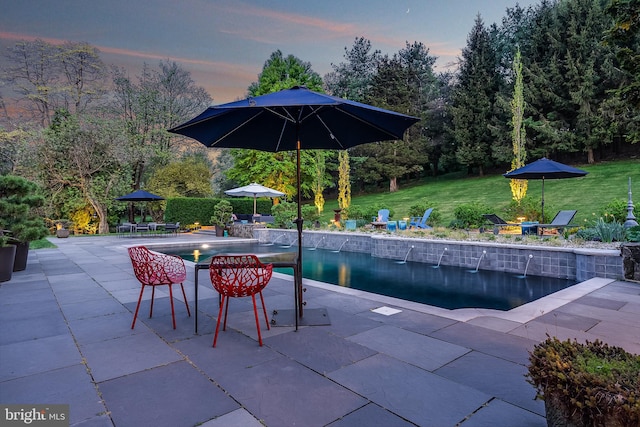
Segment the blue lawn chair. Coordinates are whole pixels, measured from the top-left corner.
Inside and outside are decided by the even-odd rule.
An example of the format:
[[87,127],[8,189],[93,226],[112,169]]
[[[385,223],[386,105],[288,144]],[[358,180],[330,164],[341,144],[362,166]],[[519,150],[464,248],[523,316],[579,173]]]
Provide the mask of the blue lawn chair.
[[374,218],[373,217],[373,222],[384,223],[388,222],[390,213],[389,209],[382,209],[378,211],[378,216]]
[[422,217],[411,217],[409,227],[413,227],[425,229],[429,229],[433,227],[427,225],[427,222],[434,208],[430,208],[425,211],[425,212]]

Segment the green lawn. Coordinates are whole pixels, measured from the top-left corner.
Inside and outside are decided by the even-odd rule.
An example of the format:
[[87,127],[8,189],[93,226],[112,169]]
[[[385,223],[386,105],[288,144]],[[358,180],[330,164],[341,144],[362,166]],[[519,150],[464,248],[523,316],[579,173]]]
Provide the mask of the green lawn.
[[[453,211],[458,205],[474,201],[483,202],[492,207],[495,214],[501,215],[512,199],[508,180],[501,175],[493,175],[484,177],[464,178],[456,178],[445,177],[424,180],[423,184],[410,186],[393,193],[386,192],[352,197],[352,204],[363,207],[375,205],[392,208],[395,214],[392,219],[399,219],[408,216],[409,208],[419,200],[425,197],[434,202],[441,215],[441,225],[448,225],[453,218]],[[604,206],[614,199],[628,200],[628,178],[631,177],[636,217],[640,217],[640,159],[600,163],[595,165],[572,165],[589,172],[587,177],[557,180],[545,180],[545,213],[553,216],[559,210],[578,209],[575,223],[582,223],[584,219],[591,218],[593,213],[599,215]],[[321,220],[325,224],[333,218],[333,209],[337,209],[337,200],[327,200]],[[541,198],[541,180],[529,180],[527,196]]]

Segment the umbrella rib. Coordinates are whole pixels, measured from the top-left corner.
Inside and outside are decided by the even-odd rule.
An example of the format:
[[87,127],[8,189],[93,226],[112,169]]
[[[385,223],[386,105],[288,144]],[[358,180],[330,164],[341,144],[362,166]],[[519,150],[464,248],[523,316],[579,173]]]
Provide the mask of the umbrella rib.
[[324,121],[320,116],[316,116],[320,122],[325,128],[329,133],[329,137],[337,142],[338,145],[343,149],[345,149],[344,145],[342,143],[333,133]]
[[372,122],[363,119],[347,111],[346,111],[338,106],[334,107],[339,110],[343,113],[347,115],[380,131],[392,137],[392,139],[402,139],[402,135],[396,135]]
[[246,120],[241,123],[234,128],[230,130],[226,133],[211,143],[209,145],[213,146],[222,141],[231,135],[235,132],[243,127],[264,113],[263,112],[262,110],[256,114],[250,117]]

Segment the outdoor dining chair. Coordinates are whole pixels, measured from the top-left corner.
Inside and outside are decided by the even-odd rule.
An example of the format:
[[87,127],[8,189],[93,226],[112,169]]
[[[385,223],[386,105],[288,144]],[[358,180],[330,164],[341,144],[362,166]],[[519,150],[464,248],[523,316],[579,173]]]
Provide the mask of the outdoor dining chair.
[[128,248],[128,252],[133,266],[135,276],[142,285],[131,328],[134,329],[143,294],[146,286],[152,287],[152,296],[149,317],[152,317],[154,299],[156,286],[168,285],[169,291],[173,329],[176,329],[176,325],[172,289],[173,284],[180,284],[187,312],[190,318],[190,309],[187,300],[183,284],[186,279],[186,270],[182,258],[176,256],[157,253],[151,251],[144,246],[136,246]]
[[219,255],[212,258],[209,268],[210,276],[213,287],[220,295],[220,304],[213,344],[214,348],[216,345],[222,313],[224,305],[224,318],[223,331],[226,330],[227,315],[228,311],[229,299],[233,297],[244,297],[251,296],[258,337],[259,345],[263,346],[255,296],[259,294],[268,330],[270,326],[262,293],[272,276],[273,264],[264,264],[254,255]]

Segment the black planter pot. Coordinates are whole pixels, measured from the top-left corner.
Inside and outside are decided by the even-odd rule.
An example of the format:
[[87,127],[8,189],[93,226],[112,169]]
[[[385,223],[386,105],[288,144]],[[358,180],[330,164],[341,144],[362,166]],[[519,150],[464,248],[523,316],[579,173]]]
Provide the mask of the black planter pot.
[[0,282],[8,281],[11,279],[14,265],[16,249],[16,245],[7,245],[9,246],[0,247]]
[[29,242],[21,242],[14,245],[16,248],[15,258],[13,268],[14,272],[18,271],[22,271],[26,269],[29,247]]
[[224,235],[224,231],[225,227],[223,226],[216,225],[215,227],[216,237],[223,237]]

